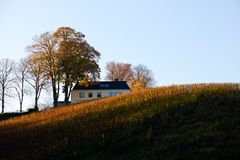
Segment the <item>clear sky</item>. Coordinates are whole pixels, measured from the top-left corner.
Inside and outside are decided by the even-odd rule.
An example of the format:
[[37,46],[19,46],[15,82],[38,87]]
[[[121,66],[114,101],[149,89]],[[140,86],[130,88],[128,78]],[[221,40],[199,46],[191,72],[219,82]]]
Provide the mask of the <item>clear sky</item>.
[[99,62],[102,70],[102,80],[105,75],[105,66],[107,62],[112,61],[130,63],[134,65],[143,64],[153,71],[158,86],[175,84],[196,83],[223,82],[240,82],[240,1],[238,0],[0,0],[0,58],[10,58],[16,60],[27,55],[24,50],[27,45],[31,44],[33,36],[49,31],[55,31],[58,27],[65,26],[69,26],[86,35],[86,40],[102,54]]

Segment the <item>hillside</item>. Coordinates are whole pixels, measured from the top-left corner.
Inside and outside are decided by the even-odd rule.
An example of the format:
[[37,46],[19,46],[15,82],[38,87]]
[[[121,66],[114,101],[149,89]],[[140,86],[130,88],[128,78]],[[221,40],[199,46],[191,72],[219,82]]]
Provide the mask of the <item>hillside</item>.
[[152,89],[148,89],[137,92],[119,96],[107,98],[85,103],[61,107],[42,112],[27,115],[0,122],[0,156],[2,160],[15,159],[89,159],[105,160],[116,159],[134,159],[139,160],[154,159],[239,159],[240,155],[240,94],[238,84],[198,84],[196,85],[188,85],[164,87]]

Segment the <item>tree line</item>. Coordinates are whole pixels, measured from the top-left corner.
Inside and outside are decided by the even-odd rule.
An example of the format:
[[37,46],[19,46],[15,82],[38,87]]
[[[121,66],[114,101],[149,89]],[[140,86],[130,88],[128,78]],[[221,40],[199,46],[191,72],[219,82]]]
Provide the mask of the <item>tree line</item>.
[[60,27],[54,32],[48,32],[44,33],[39,36],[34,37],[32,44],[26,47],[26,51],[29,52],[29,55],[16,64],[13,60],[5,59],[1,60],[0,65],[0,98],[2,105],[2,112],[4,112],[5,102],[5,97],[12,97],[13,94],[8,93],[16,90],[20,105],[20,112],[22,112],[22,104],[24,96],[26,93],[26,89],[25,84],[28,84],[34,91],[34,97],[35,104],[34,108],[38,111],[38,101],[43,90],[49,90],[51,87],[53,102],[53,106],[56,107],[61,89],[61,84],[63,85],[64,99],[66,105],[69,101],[70,94],[74,84],[85,77],[91,80],[94,80],[100,77],[100,68],[97,62],[101,54],[96,50],[84,39],[85,35],[80,32],[78,32],[71,28],[67,27]]
[[[0,59],[0,101],[2,105],[2,114],[4,111],[6,98],[16,96],[19,101],[20,112],[22,112],[22,108],[24,96],[29,93],[29,86],[34,92],[34,110],[39,110],[38,101],[43,90],[50,91],[52,92],[53,106],[57,108],[60,91],[63,91],[64,95],[64,102],[68,105],[71,92],[75,84],[82,80],[95,81],[100,78],[100,69],[98,62],[101,54],[85,40],[85,35],[69,27],[60,27],[54,32],[47,32],[33,38],[33,42],[25,48],[28,53],[27,57],[23,58],[18,62],[8,59]],[[107,71],[106,79],[111,80],[117,79],[127,81],[132,89],[136,89],[150,87],[154,85],[154,80],[151,72],[145,65],[139,65],[132,68],[131,64],[123,63],[109,62],[106,67]],[[59,87],[63,86],[63,88]]]

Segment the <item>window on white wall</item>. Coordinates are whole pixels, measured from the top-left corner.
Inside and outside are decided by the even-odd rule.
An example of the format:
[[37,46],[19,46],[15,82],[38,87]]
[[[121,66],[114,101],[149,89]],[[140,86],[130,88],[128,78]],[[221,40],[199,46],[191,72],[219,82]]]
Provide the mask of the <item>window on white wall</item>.
[[100,98],[101,98],[101,92],[97,92],[97,97]]
[[118,92],[109,92],[109,96],[114,96],[118,95]]
[[88,95],[89,98],[92,98],[93,97],[93,93],[91,92],[89,92]]
[[122,94],[122,92],[109,92],[109,96],[114,96]]
[[84,93],[80,92],[79,95],[80,98],[84,98]]

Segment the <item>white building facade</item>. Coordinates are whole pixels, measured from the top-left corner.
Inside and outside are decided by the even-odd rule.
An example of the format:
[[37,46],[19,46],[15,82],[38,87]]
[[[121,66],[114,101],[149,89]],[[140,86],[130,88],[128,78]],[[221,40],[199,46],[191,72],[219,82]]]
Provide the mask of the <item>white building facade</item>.
[[127,81],[105,81],[103,82],[95,82],[91,83],[87,86],[81,86],[80,84],[76,84],[76,85],[72,91],[71,94],[71,103],[75,103],[87,101],[110,96],[114,96],[130,92],[130,89],[126,82]]

